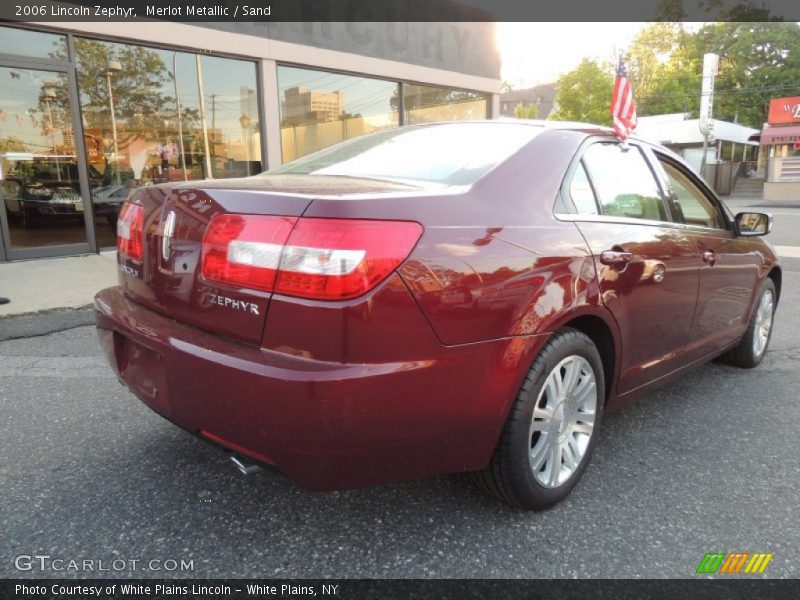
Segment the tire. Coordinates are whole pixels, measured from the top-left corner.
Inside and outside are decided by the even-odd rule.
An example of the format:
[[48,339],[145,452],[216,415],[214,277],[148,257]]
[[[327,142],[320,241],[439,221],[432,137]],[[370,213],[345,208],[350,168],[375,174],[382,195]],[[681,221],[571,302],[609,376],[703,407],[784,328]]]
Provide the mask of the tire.
[[36,221],[32,211],[25,208],[23,208],[20,214],[20,218],[19,225],[24,229],[31,229],[36,225]]
[[720,361],[730,365],[742,368],[753,368],[759,365],[766,354],[771,336],[773,327],[775,310],[777,306],[777,295],[774,283],[768,276],[762,283],[755,298],[748,328],[737,346],[721,356]]
[[118,211],[107,213],[106,218],[107,222],[113,233],[116,234],[117,228]]
[[[584,472],[591,456],[601,419],[605,394],[603,363],[597,347],[586,334],[570,328],[564,328],[553,335],[544,346],[531,367],[516,397],[488,467],[474,475],[480,486],[504,502],[526,510],[542,510],[560,501],[570,493]],[[575,374],[572,386],[565,389],[579,392],[565,403],[559,399],[565,397],[563,389],[571,374]],[[558,471],[551,466],[558,464]]]

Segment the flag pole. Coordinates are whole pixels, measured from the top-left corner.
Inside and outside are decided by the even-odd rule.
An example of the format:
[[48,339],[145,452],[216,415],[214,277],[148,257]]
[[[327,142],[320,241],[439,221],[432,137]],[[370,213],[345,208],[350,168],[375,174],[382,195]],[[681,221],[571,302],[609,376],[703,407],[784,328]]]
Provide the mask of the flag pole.
[[616,135],[620,141],[620,149],[626,152],[629,148],[628,137],[636,125],[636,106],[630,84],[627,77],[627,70],[624,61],[624,50],[617,51],[615,46],[617,63],[610,108],[613,127]]
[[[628,141],[627,137],[621,141],[621,149],[623,152],[627,152],[630,148]],[[623,49],[619,51],[618,60],[618,65],[622,62],[624,54],[624,53]]]

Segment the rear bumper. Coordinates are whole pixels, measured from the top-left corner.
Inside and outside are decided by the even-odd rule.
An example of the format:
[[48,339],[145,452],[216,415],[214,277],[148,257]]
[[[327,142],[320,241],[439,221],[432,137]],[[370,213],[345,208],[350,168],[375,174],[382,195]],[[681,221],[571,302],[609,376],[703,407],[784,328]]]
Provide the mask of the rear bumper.
[[256,459],[272,461],[278,469],[302,487],[318,490],[342,489],[483,468],[491,456],[508,409],[528,366],[547,336],[501,340],[448,348],[427,359],[394,363],[348,364],[320,361],[238,343],[173,320],[128,299],[117,286],[100,292],[95,300],[99,338],[109,360],[121,380],[148,406],[187,430],[227,441],[230,449],[245,449]]

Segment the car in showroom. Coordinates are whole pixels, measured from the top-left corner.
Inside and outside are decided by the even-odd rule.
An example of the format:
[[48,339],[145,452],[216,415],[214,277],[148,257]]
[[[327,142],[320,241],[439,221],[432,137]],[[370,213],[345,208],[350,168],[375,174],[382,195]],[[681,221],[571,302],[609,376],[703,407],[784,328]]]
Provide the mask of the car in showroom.
[[[0,154],[0,191],[8,213],[17,225],[27,229],[36,226],[39,222],[72,220],[76,223],[83,224],[85,207],[81,195],[77,158],[73,155],[38,154],[23,152],[8,152]],[[96,185],[102,177],[93,167],[89,166],[90,185]]]
[[697,365],[716,358],[746,369],[759,365],[767,351],[782,280],[780,262],[763,236],[770,232],[771,216],[761,213],[732,214],[685,162],[667,149],[634,138],[621,143],[608,128],[585,124],[513,120],[430,124],[397,128],[359,137],[248,178],[161,184],[136,190],[122,208],[118,225],[119,286],[100,291],[95,300],[99,338],[118,377],[150,408],[191,433],[227,451],[245,473],[269,464],[308,490],[343,489],[469,471],[488,492],[517,507],[542,510],[568,495],[588,465],[605,411],[621,405]]

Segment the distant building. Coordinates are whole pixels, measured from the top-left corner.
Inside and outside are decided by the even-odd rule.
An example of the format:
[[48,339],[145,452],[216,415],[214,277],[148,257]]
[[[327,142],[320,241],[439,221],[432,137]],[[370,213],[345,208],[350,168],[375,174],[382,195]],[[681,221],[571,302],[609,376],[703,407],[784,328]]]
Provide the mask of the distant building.
[[500,95],[500,115],[506,117],[514,117],[517,106],[526,107],[532,104],[537,106],[537,119],[546,119],[555,109],[556,83],[550,83],[537,86],[530,88],[505,92]]
[[[737,178],[756,171],[764,172],[765,165],[758,162],[759,144],[750,139],[758,130],[735,123],[712,119],[712,129],[706,152],[706,171],[700,175],[721,194],[729,194]],[[696,172],[700,173],[703,156],[704,136],[700,129],[700,120],[692,118],[689,113],[674,113],[670,114],[639,117],[635,135],[648,141],[666,146],[684,159]]]
[[285,89],[282,115],[285,122],[321,121],[323,122],[337,120],[341,115],[344,105],[344,92],[340,90],[328,92],[308,90],[306,84]]
[[766,180],[764,184],[764,198],[775,200],[795,200],[800,198],[800,96],[771,99],[768,120],[761,132],[753,136],[761,145],[766,164]]

